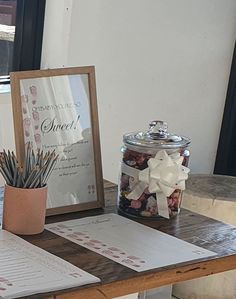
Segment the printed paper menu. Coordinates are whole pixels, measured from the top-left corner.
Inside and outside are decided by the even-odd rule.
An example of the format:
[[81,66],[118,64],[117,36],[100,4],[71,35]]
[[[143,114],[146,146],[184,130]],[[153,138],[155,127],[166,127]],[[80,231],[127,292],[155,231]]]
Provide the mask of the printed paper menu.
[[5,299],[16,298],[29,295],[48,292],[63,289],[99,282],[100,279],[63,260],[43,250],[4,230],[0,230],[0,298]]
[[176,238],[128,219],[115,214],[106,214],[104,215],[96,216],[56,223],[46,225],[46,229],[82,246],[98,253],[138,272],[149,270],[155,268],[162,267],[187,261],[199,259],[216,255],[214,252],[202,248]]

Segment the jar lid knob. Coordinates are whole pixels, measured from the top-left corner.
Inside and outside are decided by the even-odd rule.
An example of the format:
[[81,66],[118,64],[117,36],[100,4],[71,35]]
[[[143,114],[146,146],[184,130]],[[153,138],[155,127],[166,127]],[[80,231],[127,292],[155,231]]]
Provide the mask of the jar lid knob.
[[167,133],[168,126],[167,122],[162,121],[158,120],[154,120],[156,121],[151,121],[149,124],[149,128],[148,132],[149,136],[153,139],[163,139],[168,137],[168,131]]

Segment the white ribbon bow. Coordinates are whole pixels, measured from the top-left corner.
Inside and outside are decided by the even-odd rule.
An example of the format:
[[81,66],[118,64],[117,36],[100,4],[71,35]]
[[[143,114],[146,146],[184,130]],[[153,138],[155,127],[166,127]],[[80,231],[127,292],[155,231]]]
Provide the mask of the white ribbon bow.
[[133,191],[130,192],[127,196],[128,199],[138,199],[147,187],[150,193],[156,193],[157,199],[158,210],[160,215],[164,217],[169,218],[168,206],[166,197],[169,197],[176,189],[183,190],[185,189],[185,180],[188,178],[189,168],[182,166],[183,158],[179,153],[175,153],[168,155],[165,150],[161,150],[156,154],[155,158],[150,158],[148,162],[148,167],[141,171],[140,170],[138,175],[139,181],[135,186]]

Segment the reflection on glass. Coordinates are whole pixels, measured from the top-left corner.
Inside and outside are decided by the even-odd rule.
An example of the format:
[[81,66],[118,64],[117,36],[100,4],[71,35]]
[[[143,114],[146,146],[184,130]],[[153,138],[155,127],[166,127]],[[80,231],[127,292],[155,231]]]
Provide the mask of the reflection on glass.
[[94,154],[90,114],[90,108],[88,80],[88,75],[70,75],[25,79],[20,81],[24,136],[25,143],[30,141],[35,149],[54,150],[60,154],[60,159],[49,180],[49,186],[48,208],[57,207],[86,202],[96,201],[96,181],[94,159]]

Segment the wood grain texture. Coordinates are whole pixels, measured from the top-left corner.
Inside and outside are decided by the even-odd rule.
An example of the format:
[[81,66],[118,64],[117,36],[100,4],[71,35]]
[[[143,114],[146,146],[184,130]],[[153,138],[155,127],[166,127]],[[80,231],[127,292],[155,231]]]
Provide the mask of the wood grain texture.
[[56,298],[65,299],[81,299],[85,298],[94,299],[103,299],[112,298],[133,293],[155,288],[174,283],[191,279],[205,276],[220,272],[221,272],[225,266],[228,270],[228,264],[233,262],[232,267],[236,267],[235,259],[230,258],[226,258],[226,260],[216,261],[201,263],[197,263],[193,265],[189,266],[185,266],[174,269],[164,270],[156,273],[150,274],[145,274],[140,277],[135,277],[127,279],[124,281],[118,281],[105,285],[99,286],[95,286],[89,289],[85,289],[80,291],[81,292],[74,291],[64,294],[60,294],[56,295]]
[[[236,269],[236,228],[218,221],[191,212],[183,209],[178,216],[170,220],[161,218],[153,220],[149,219],[132,219],[151,227],[191,243],[216,252],[218,256],[155,269],[139,273],[132,270],[109,259],[89,250],[69,241],[46,230],[41,234],[33,236],[25,236],[24,239],[60,257],[90,273],[101,278],[101,283],[94,285],[75,288],[69,290],[54,292],[50,294],[30,296],[30,298],[44,298],[53,295],[57,299],[71,299],[78,298],[101,299],[110,298],[140,291],[191,279],[205,276],[229,270]],[[105,199],[109,202],[109,206],[104,209],[91,210],[47,217],[47,223],[61,221],[106,213],[115,211],[114,203],[117,191],[115,186],[106,182],[105,195]]]

